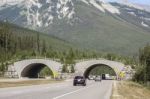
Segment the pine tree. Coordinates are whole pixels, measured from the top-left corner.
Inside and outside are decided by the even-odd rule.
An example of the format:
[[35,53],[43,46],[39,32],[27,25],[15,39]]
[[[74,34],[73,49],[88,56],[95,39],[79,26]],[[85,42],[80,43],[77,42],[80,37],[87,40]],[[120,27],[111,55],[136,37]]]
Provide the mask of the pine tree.
[[44,39],[43,41],[42,48],[41,52],[42,50],[41,54],[42,52],[42,55],[46,55],[46,51],[47,53],[46,48],[46,43]]
[[74,73],[75,71],[75,69],[73,65],[71,65],[71,73]]
[[38,32],[37,34],[37,41],[36,39],[37,47],[37,53],[40,54],[40,36]]
[[65,63],[62,68],[62,73],[67,73],[68,72],[67,65]]

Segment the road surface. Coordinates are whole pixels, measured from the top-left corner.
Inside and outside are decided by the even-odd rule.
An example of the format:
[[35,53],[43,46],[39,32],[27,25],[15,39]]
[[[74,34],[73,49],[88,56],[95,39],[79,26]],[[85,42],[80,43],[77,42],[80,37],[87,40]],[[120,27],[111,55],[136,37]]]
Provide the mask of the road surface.
[[108,81],[97,82],[91,81],[87,81],[87,86],[74,86],[72,85],[72,81],[67,81],[60,83],[53,84],[41,85],[29,86],[19,87],[5,88],[1,88],[0,91],[0,99],[109,99],[111,94],[112,86],[113,81],[110,81],[106,80]]

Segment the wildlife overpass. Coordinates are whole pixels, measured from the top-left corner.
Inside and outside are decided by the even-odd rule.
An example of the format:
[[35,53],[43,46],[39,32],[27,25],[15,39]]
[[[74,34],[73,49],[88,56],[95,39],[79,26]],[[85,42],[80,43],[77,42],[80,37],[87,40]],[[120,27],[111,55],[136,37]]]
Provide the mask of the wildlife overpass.
[[[53,74],[54,79],[55,77],[59,75],[56,75],[61,73],[63,64],[60,63],[53,60],[47,59],[26,59],[28,60],[23,60],[13,63],[15,64],[10,65],[8,69],[9,73],[9,75],[13,75],[12,71],[16,73],[14,74],[18,76],[18,78],[38,78],[38,74],[45,66],[49,67]],[[88,76],[90,71],[94,68],[99,65],[99,66],[104,65],[114,70],[116,74],[117,77],[121,71],[122,71],[125,66],[125,65],[119,62],[112,61],[103,59],[92,59],[90,60],[85,60],[78,62],[76,62],[75,66],[74,64],[75,71],[75,75],[82,75],[86,77]]]

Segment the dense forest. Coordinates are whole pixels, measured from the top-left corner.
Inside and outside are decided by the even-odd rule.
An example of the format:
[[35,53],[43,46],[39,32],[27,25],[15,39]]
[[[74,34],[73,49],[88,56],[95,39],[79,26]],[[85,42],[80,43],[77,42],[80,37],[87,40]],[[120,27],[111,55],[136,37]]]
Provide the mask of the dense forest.
[[136,72],[133,79],[135,81],[145,85],[150,86],[150,45],[148,45],[143,48],[139,50],[139,64],[137,65]]

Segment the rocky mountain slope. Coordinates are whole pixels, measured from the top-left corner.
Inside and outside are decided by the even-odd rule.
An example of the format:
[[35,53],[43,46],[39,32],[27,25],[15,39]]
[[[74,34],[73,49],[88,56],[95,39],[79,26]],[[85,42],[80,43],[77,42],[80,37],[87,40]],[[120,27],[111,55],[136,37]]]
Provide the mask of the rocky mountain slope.
[[23,0],[20,2],[9,5],[2,5],[0,8],[0,20],[4,21],[8,21],[12,23],[16,24],[20,26],[32,29],[48,34],[52,35],[65,40],[83,48],[101,51],[113,52],[123,54],[135,54],[139,48],[148,43],[150,43],[150,12],[145,11],[144,9],[131,4],[109,3],[102,0]]

